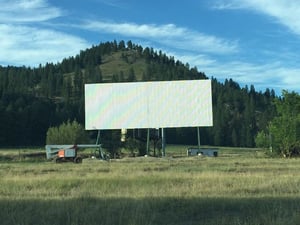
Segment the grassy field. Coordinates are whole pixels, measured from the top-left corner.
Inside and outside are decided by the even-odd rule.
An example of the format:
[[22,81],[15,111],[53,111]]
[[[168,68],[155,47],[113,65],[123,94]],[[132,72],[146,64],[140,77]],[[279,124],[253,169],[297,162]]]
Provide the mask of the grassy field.
[[134,158],[126,158],[107,162],[89,159],[85,159],[82,164],[65,163],[57,164],[41,160],[26,160],[22,155],[28,155],[29,150],[0,150],[0,156],[15,154],[17,159],[8,161],[2,160],[0,164],[0,220],[2,225],[16,224],[21,225],[33,224],[46,225],[59,225],[72,224],[76,225],[111,224],[151,225],[158,224],[168,225],[174,224],[191,225],[195,224],[220,225],[281,225],[300,224],[300,160],[296,159],[266,158],[262,152],[251,149],[238,149],[222,148],[217,158],[201,157],[185,157],[185,147],[179,146],[171,146],[167,151],[169,157],[163,158],[142,157]]
[[[131,51],[128,52],[121,52],[113,53],[104,57],[103,57],[101,66],[100,67],[101,71],[104,76],[103,77],[104,80],[111,80],[112,76],[115,75],[119,75],[121,70],[126,78],[131,67],[134,70],[137,80],[140,80],[147,67],[145,60],[141,58],[135,56],[136,53],[134,51],[130,52]],[[127,58],[127,62],[122,58],[122,54],[124,54]]]

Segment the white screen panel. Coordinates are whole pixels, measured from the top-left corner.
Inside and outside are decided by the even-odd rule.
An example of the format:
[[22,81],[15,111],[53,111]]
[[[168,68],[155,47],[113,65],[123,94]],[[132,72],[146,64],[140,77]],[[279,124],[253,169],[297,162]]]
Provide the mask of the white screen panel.
[[85,96],[86,130],[100,129],[145,128],[178,127],[212,126],[212,107],[211,84],[211,80],[192,80],[188,81],[173,81],[151,82],[112,83],[90,84],[85,84]]

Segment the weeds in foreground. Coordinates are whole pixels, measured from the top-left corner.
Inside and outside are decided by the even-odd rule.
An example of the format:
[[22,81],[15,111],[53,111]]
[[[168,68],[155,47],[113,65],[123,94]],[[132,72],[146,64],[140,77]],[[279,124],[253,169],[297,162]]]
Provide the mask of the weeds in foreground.
[[237,157],[201,158],[196,157],[185,159],[135,159],[106,162],[85,160],[81,165],[71,163],[55,164],[46,162],[36,163],[8,163],[0,164],[0,214],[1,224],[43,224],[47,225],[64,224],[190,224],[217,224],[221,225],[230,224],[262,224],[266,225],[297,224],[300,220],[300,190],[299,159],[293,159],[241,158]]

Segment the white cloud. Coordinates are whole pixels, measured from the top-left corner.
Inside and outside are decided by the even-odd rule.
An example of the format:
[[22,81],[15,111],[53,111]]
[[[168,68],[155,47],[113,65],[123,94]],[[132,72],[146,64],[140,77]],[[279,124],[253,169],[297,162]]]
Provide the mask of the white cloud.
[[[264,56],[268,56],[268,62],[264,64],[247,63],[239,62],[230,62],[220,66],[216,65],[216,67],[206,68],[206,70],[213,74],[218,74],[218,77],[228,78],[231,76],[237,81],[244,84],[253,84],[260,89],[268,87],[276,89],[279,95],[282,89],[286,89],[300,91],[300,69],[298,64],[297,55],[295,52],[295,48],[297,43],[293,49],[287,49],[282,52],[278,53],[278,49],[262,50],[268,53]],[[272,21],[282,25],[298,36],[300,36],[300,0],[280,0],[276,1],[272,0],[218,0],[214,7],[215,9],[224,10],[249,10],[253,12],[268,16]]]
[[217,54],[227,54],[236,53],[239,49],[238,45],[236,41],[230,41],[223,39],[210,35],[205,34],[185,28],[177,26],[173,24],[158,25],[152,24],[146,24],[124,23],[100,22],[90,21],[80,27],[93,31],[104,32],[113,34],[117,34],[134,38],[141,38],[153,41],[162,45],[174,48],[191,51],[198,51]]
[[18,65],[26,65],[35,66],[49,62],[56,62],[64,58],[78,54],[80,50],[90,47],[86,41],[80,38],[70,35],[52,30],[28,27],[24,26],[16,26],[0,25],[0,40],[1,38],[0,47],[1,51],[0,56],[0,64],[5,65],[9,64]]
[[91,46],[83,39],[69,34],[48,28],[41,22],[51,23],[51,20],[63,16],[63,11],[58,8],[52,6],[45,0],[14,0],[8,1],[0,0],[0,54],[0,64],[5,65],[18,65],[35,66],[49,62],[56,62],[61,60],[64,58],[75,55],[81,50]]
[[293,32],[298,35],[300,35],[300,0],[275,0],[277,1],[271,0],[220,0],[215,6],[214,8],[221,9],[242,9],[253,10],[258,12],[275,18],[277,22],[289,28]]
[[59,17],[63,15],[63,11],[58,8],[51,6],[44,0],[14,0],[8,1],[4,0],[0,0],[0,23],[19,23],[38,22],[45,21]]
[[124,6],[124,2],[123,2],[119,0],[93,0],[99,2],[100,2],[106,5],[113,7],[122,7]]
[[[249,86],[253,84],[257,90],[263,91],[267,88],[274,89],[278,95],[282,89],[288,88],[294,90],[299,90],[298,83],[300,78],[296,78],[300,72],[300,68],[286,67],[279,61],[270,60],[264,64],[252,62],[247,63],[240,61],[236,61],[231,57],[239,50],[239,46],[234,42],[230,42],[223,39],[207,35],[171,24],[163,25],[158,25],[148,24],[140,25],[129,23],[122,23],[120,24],[108,22],[89,22],[82,27],[92,31],[116,34],[130,37],[131,39],[135,38],[145,40],[155,49],[162,49],[158,46],[163,46],[163,52],[174,57],[184,63],[189,63],[190,66],[196,66],[201,71],[205,72],[208,77],[216,77],[220,81],[231,78],[237,82],[242,86],[247,85]],[[139,41],[144,43],[146,41]]]
[[205,73],[209,78],[214,77],[218,79],[218,81],[222,82],[226,79],[232,78],[235,82],[238,82],[241,87],[253,85],[257,91],[265,92],[266,88],[274,89],[277,95],[280,95],[282,90],[285,89],[297,91],[300,93],[299,82],[300,84],[300,68],[292,67],[286,67],[280,61],[265,63],[267,64],[249,63],[241,61],[230,61],[230,57],[227,61],[208,55],[199,54],[191,52],[169,51],[166,49],[162,49],[167,55],[174,56],[175,60],[179,60],[184,63],[188,63],[192,67],[196,66],[198,70]]
[[[252,61],[248,63],[234,60],[244,51],[240,49],[239,42],[235,40],[229,40],[172,24],[143,24],[88,21],[79,26],[68,24],[71,29],[79,30],[83,29],[97,33],[111,34],[118,37],[127,37],[136,43],[142,43],[143,47],[148,46],[158,49],[162,48],[164,52],[191,66],[197,66],[199,70],[205,72],[209,77],[213,76],[222,81],[227,78],[232,78],[242,85],[248,85],[254,84],[258,90],[263,90],[268,87],[274,88],[279,95],[282,88],[299,91],[300,75],[300,69],[294,64],[295,60],[289,60],[289,66],[283,63],[283,58],[274,59],[272,50],[267,61],[264,65]],[[76,55],[79,51],[92,46],[83,38],[69,34],[64,30],[58,31],[59,27],[53,25],[53,20],[66,15],[65,11],[52,5],[47,0],[0,0],[0,65],[18,65],[35,66],[49,62],[55,63],[63,58]],[[268,15],[289,28],[295,33],[300,35],[300,3],[290,0],[281,1],[265,0],[221,0],[215,8],[222,9],[244,9],[251,10]],[[118,0],[109,1],[108,3],[118,4]],[[288,60],[294,57],[288,56]]]
[[[231,78],[235,81],[239,83],[242,87],[246,85],[254,85],[257,90],[263,91],[267,88],[275,90],[278,95],[282,93],[280,92],[284,89],[294,90],[299,92],[300,76],[300,68],[296,68],[286,67],[279,62],[275,62],[266,64],[262,64],[248,63],[238,61],[224,62],[216,61],[206,66],[204,65],[200,68],[205,71],[206,75],[210,77],[210,76],[217,77],[220,81]],[[199,62],[201,65],[202,61]]]

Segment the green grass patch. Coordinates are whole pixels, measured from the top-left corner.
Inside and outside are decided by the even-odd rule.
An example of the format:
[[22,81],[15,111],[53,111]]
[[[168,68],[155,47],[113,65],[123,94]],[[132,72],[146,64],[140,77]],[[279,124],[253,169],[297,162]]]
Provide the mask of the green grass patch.
[[45,161],[46,153],[45,154],[45,149],[40,147],[28,147],[24,148],[20,147],[21,148],[0,148],[0,162],[4,163],[7,162],[17,162],[15,161],[22,162],[28,162]]
[[126,51],[122,52],[119,52],[108,55],[102,58],[103,62],[100,66],[104,80],[111,80],[112,76],[114,75],[118,75],[122,71],[124,74],[125,78],[126,78],[131,68],[133,68],[136,76],[137,80],[141,80],[142,77],[145,72],[146,64],[145,60],[137,56],[135,51]]

